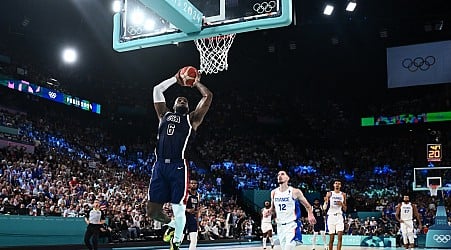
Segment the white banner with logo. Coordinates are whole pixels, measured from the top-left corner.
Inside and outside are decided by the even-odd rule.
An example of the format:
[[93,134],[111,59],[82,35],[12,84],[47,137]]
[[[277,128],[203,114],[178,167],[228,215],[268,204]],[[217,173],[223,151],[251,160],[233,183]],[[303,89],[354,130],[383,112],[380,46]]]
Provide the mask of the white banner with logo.
[[451,82],[451,41],[444,41],[440,42],[436,42],[412,45],[397,47],[387,48],[387,66],[388,88],[392,88],[421,85],[445,83]]

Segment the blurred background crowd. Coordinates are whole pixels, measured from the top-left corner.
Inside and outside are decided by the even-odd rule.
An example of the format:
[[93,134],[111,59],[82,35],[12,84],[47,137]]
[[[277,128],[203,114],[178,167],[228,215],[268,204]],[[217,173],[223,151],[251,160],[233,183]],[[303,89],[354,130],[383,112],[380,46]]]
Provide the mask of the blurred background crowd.
[[[433,224],[438,200],[425,192],[412,192],[413,167],[427,167],[424,150],[426,143],[439,140],[444,148],[451,149],[451,135],[448,123],[432,125],[419,124],[379,127],[360,127],[360,117],[450,110],[449,86],[430,86],[426,95],[423,88],[388,94],[381,100],[371,95],[359,97],[367,100],[368,105],[360,105],[342,92],[334,96],[314,96],[296,91],[268,91],[272,83],[256,88],[249,87],[228,88],[223,79],[211,85],[216,98],[199,132],[195,151],[191,164],[191,178],[198,180],[202,206],[200,233],[201,239],[212,240],[259,235],[259,209],[264,204],[249,204],[243,198],[242,191],[252,189],[268,190],[277,187],[276,175],[280,168],[289,169],[291,185],[300,188],[305,194],[317,192],[321,197],[331,188],[330,183],[335,177],[344,180],[343,190],[349,195],[345,234],[396,236],[399,232],[399,225],[394,219],[395,208],[403,194],[409,194],[413,202],[418,205],[426,229],[418,229],[418,233],[423,233]],[[0,150],[0,213],[9,215],[80,217],[92,206],[94,199],[99,199],[108,219],[109,241],[159,239],[162,234],[162,225],[145,217],[145,204],[150,170],[155,159],[153,152],[157,123],[151,96],[152,82],[147,85],[117,83],[113,80],[96,78],[76,79],[72,77],[68,81],[83,82],[84,90],[78,89],[77,95],[98,100],[104,107],[101,116],[58,104],[0,86],[0,126],[19,130],[17,134],[0,132],[0,140],[7,142]],[[14,61],[0,66],[0,74],[5,79],[19,79],[43,85],[50,76],[43,67]],[[379,211],[381,218],[358,218],[358,211]],[[167,94],[171,97],[182,93],[188,95],[193,106],[198,95],[172,89]],[[68,85],[46,86],[74,94]],[[451,198],[447,192],[444,202],[450,219]],[[450,166],[450,156],[446,154],[438,166]],[[305,220],[303,231],[312,234],[312,226]],[[17,71],[18,67],[26,69],[26,73]]]

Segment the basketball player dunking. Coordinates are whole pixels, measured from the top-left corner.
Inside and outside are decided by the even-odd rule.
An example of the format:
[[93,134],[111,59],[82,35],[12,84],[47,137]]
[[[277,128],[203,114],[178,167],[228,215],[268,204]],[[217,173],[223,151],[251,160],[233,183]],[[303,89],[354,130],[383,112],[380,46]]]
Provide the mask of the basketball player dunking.
[[[156,161],[153,167],[149,186],[147,210],[147,215],[151,218],[159,221],[168,224],[168,229],[162,239],[170,242],[170,250],[178,250],[181,244],[186,220],[185,213],[187,198],[189,168],[189,157],[188,152],[194,138],[196,130],[200,125],[209,109],[211,104],[213,95],[207,87],[197,80],[192,87],[197,89],[202,96],[194,111],[190,112],[187,98],[183,97],[177,97],[173,106],[174,112],[170,111],[166,104],[164,91],[176,83],[185,86],[179,75],[180,70],[175,76],[164,81],[154,87],[153,92],[154,105],[159,121],[156,154]],[[163,204],[169,202],[171,203],[174,216],[174,220],[171,220],[162,210]]]

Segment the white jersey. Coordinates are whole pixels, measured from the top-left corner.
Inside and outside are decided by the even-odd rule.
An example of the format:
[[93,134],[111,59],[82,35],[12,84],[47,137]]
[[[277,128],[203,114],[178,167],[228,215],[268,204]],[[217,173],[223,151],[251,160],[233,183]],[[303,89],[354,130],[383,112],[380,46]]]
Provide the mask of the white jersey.
[[401,203],[400,214],[400,219],[404,221],[412,220],[413,218],[413,207],[411,203],[403,203],[405,202]]
[[293,188],[289,187],[286,191],[282,192],[281,193],[280,188],[275,189],[273,200],[275,208],[276,213],[276,217],[277,223],[282,224],[291,222],[296,221],[300,218],[301,214],[300,213],[300,205],[299,201],[295,200],[293,197]]
[[271,223],[272,219],[272,216],[271,209],[263,208],[262,211],[262,221],[260,222],[265,223]]
[[329,207],[327,213],[329,215],[342,214],[342,207],[341,205],[337,205],[337,202],[340,201],[343,203],[344,203],[344,196],[342,192],[341,191],[337,193],[335,191],[331,191],[331,195],[329,201]]

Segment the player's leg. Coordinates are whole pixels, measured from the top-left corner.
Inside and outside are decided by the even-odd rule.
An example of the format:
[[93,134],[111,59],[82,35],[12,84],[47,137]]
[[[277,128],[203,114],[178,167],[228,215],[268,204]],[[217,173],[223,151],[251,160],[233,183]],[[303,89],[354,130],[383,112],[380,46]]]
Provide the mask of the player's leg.
[[195,232],[191,232],[189,233],[190,241],[189,250],[196,250],[197,246],[198,237],[198,233],[197,231]]
[[406,229],[407,233],[407,236],[409,244],[409,248],[414,248],[414,230],[413,221],[411,220],[406,223],[407,231]]
[[337,249],[337,250],[341,250],[342,246],[342,240],[344,228],[344,224],[343,217],[342,217],[340,218],[339,219],[339,224],[338,222],[335,229],[336,231],[338,236]]
[[400,224],[400,228],[402,236],[402,238],[405,249],[408,249],[409,247],[408,236],[407,227],[405,222],[401,222]]
[[312,239],[312,249],[315,250],[316,246],[316,241],[318,233],[318,231],[316,229],[316,225],[314,225],[314,231]]
[[288,231],[286,234],[287,239],[286,246],[286,250],[294,250],[297,244],[302,242],[301,226],[302,226],[300,222],[296,223],[291,223],[287,225],[288,229]]
[[162,210],[164,203],[169,202],[168,198],[170,194],[169,193],[169,188],[164,180],[162,176],[164,173],[164,166],[156,161],[153,168],[152,173],[150,180],[148,194],[147,210],[146,212],[147,216],[164,224],[169,223],[170,219]]
[[328,216],[327,219],[327,228],[330,236],[329,241],[329,250],[333,250],[334,239],[336,231],[336,225],[334,220],[335,216]]
[[324,249],[327,249],[328,245],[327,247],[326,234],[325,230],[320,230],[320,234],[322,238],[324,247]]
[[[271,229],[267,232],[268,238],[270,241],[271,245],[271,249],[275,248],[274,247],[274,241],[272,235],[272,229]],[[272,225],[271,226],[272,228]]]
[[[186,212],[186,204],[188,185],[189,181],[188,176],[189,166],[187,161],[184,161],[177,164],[171,164],[169,178],[171,193],[171,201],[174,218],[174,237],[171,243],[175,243],[172,248],[177,250],[182,241],[183,231],[185,227],[186,221],[185,210]],[[172,223],[168,224],[171,225]]]
[[285,227],[281,225],[278,225],[277,228],[277,232],[279,240],[280,245],[282,250],[285,250],[285,247],[287,239],[285,233]]
[[263,237],[262,241],[263,249],[266,249],[267,236],[267,232],[263,232],[263,236],[261,237]]

